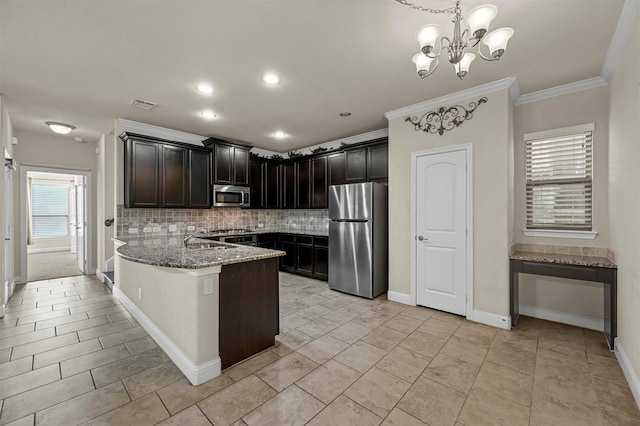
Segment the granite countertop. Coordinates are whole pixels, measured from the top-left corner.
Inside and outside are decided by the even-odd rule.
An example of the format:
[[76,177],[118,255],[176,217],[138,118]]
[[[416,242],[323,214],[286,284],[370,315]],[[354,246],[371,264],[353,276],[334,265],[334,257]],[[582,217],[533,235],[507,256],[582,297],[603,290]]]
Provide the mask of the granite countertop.
[[214,242],[218,248],[212,248],[198,249],[202,245],[212,244],[212,241],[196,238],[191,238],[187,247],[183,246],[183,236],[160,236],[150,237],[141,236],[135,237],[114,238],[114,241],[126,243],[117,249],[117,253],[123,258],[134,262],[157,266],[187,269],[194,269],[253,261],[283,256],[287,253],[281,251],[227,243]]
[[559,254],[553,253],[530,252],[520,251],[515,251],[510,255],[510,259],[517,260],[562,264],[571,265],[610,268],[614,269],[617,268],[617,264],[605,257],[600,257],[580,255]]
[[328,236],[330,230],[326,229],[319,230],[317,229],[300,228],[288,227],[282,227],[275,229],[257,229],[237,234],[220,233],[213,230],[209,231],[207,235],[211,237],[220,236],[246,235],[257,234],[284,233],[303,235],[324,236]]

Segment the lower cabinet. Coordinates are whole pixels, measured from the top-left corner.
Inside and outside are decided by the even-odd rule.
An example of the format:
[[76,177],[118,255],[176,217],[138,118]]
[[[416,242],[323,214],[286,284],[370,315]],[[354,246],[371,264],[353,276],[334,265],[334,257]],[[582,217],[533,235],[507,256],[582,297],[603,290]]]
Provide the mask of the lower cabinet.
[[280,270],[317,279],[326,281],[328,278],[328,237],[306,235],[288,234],[280,234],[278,248],[287,254],[280,258]]

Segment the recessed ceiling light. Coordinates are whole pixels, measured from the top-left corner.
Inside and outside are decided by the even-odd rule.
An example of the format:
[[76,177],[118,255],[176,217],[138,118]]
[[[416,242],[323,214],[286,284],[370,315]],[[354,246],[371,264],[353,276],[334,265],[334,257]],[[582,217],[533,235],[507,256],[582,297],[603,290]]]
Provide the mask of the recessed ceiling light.
[[352,113],[347,111],[343,112],[342,111],[339,115],[342,117],[348,117],[352,115]]
[[48,121],[49,122],[45,122],[53,132],[64,135],[69,133],[76,128],[75,126],[63,123],[56,122],[52,122]]
[[280,81],[280,77],[277,75],[273,73],[267,73],[262,78],[265,83],[273,85],[278,84]]
[[273,133],[272,136],[278,139],[282,139],[288,136],[287,135],[285,132],[281,131],[277,131]]
[[213,119],[217,117],[217,116],[218,115],[211,111],[202,111],[200,114],[203,118],[208,119]]
[[196,87],[198,91],[204,94],[209,94],[213,93],[214,89],[213,88],[210,84],[205,83],[201,83],[196,86]]

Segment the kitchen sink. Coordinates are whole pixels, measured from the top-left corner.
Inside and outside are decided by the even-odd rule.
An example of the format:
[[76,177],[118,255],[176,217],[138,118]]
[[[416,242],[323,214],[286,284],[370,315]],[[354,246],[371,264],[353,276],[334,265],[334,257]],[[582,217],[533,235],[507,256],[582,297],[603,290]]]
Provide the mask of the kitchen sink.
[[187,249],[192,250],[220,250],[233,248],[233,246],[227,244],[211,241],[200,243],[191,243],[187,245]]

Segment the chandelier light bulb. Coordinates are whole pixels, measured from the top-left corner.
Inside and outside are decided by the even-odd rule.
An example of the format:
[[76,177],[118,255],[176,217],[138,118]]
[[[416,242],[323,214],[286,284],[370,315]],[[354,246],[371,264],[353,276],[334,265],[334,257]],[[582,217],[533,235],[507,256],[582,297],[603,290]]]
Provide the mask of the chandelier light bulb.
[[456,73],[461,80],[466,76],[469,70],[470,66],[472,62],[476,57],[476,55],[472,53],[467,52],[458,63],[454,65],[455,67]]
[[429,70],[431,63],[434,59],[427,56],[421,52],[416,54],[412,58],[412,62],[416,65],[417,73],[421,78],[425,78],[429,74]]
[[491,56],[495,59],[499,59],[504,53],[506,49],[509,39],[513,36],[514,32],[513,28],[505,27],[493,31],[488,34],[484,37],[483,42],[489,49]]
[[420,49],[426,56],[434,49],[436,41],[440,33],[440,27],[436,25],[425,25],[417,30],[415,37],[420,45]]
[[471,10],[465,20],[469,28],[470,34],[477,39],[481,39],[486,33],[492,20],[496,17],[498,10],[496,6],[489,4],[483,4]]

